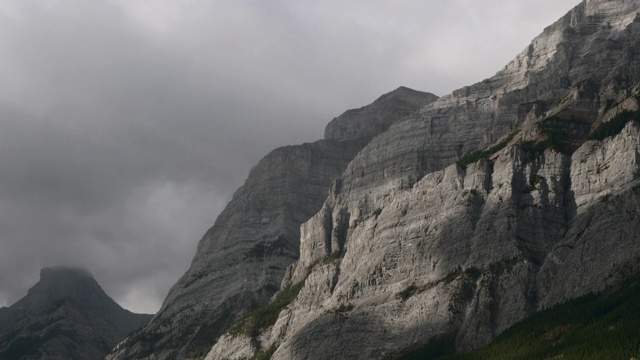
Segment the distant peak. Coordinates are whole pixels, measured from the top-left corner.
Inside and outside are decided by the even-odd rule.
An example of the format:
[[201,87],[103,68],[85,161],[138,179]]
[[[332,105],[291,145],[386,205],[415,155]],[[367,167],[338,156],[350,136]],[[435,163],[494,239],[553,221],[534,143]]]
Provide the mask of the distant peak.
[[85,278],[94,279],[93,275],[87,270],[82,268],[77,267],[55,266],[53,267],[46,267],[41,269],[40,274],[40,280],[43,281],[60,278]]
[[386,94],[404,93],[423,94],[427,94],[432,96],[436,96],[435,95],[430,93],[417,90],[404,86],[399,86],[399,87],[392,91]]
[[375,100],[373,104],[378,104],[387,102],[396,99],[400,99],[407,102],[413,103],[421,108],[423,106],[438,99],[438,96],[431,93],[415,90],[404,86],[400,86],[394,90],[384,94]]
[[404,91],[419,92],[418,90],[414,90],[414,89],[403,86],[399,86],[398,88],[391,92]]
[[399,86],[398,88],[393,91],[393,92],[402,91],[416,91],[416,90],[403,86]]

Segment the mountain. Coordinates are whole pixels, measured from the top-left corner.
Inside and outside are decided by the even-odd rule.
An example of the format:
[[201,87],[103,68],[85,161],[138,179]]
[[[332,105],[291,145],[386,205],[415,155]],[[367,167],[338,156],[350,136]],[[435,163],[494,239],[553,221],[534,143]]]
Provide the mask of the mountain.
[[[461,360],[550,359],[555,358],[583,360],[592,359],[630,359],[637,358],[639,354],[637,330],[640,326],[640,278],[637,276],[614,287],[609,288],[597,294],[589,294],[538,313],[506,330],[490,346],[465,354],[447,357],[450,360]],[[404,360],[417,359],[424,360],[426,354],[435,352],[431,349],[422,349],[407,356]],[[438,342],[442,354],[446,352],[446,339]]]
[[[276,359],[394,359],[440,339],[447,339],[453,352],[466,352],[486,345],[512,325],[546,308],[620,283],[640,271],[640,123],[640,2],[636,0],[585,0],[534,39],[527,48],[492,77],[439,98],[402,87],[381,97],[369,106],[347,112],[330,122],[320,142],[275,150],[260,162],[200,243],[191,268],[172,289],[159,314],[148,326],[119,345],[109,359],[205,357],[209,359],[271,358]],[[319,163],[297,153],[303,149],[313,149],[324,144]]]
[[249,311],[266,304],[278,289],[287,269],[299,256],[300,225],[318,212],[330,191],[337,191],[341,185],[334,181],[376,132],[343,126],[347,123],[362,121],[372,115],[384,119],[378,125],[380,131],[407,114],[416,112],[423,106],[437,99],[434,95],[404,88],[400,88],[381,97],[368,106],[347,112],[334,120],[336,134],[343,131],[353,135],[346,139],[327,139],[308,144],[280,148],[271,152],[252,169],[244,185],[238,189],[213,226],[201,240],[190,268],[172,288],[157,315],[144,329],[130,337],[111,354],[112,358],[122,359],[167,358],[183,358],[208,351],[219,335]]
[[0,308],[0,359],[101,359],[120,341],[133,331],[150,321],[151,315],[132,313],[122,308],[105,293],[90,273],[82,269],[61,267],[41,269],[39,282],[28,291],[27,295],[11,306]]

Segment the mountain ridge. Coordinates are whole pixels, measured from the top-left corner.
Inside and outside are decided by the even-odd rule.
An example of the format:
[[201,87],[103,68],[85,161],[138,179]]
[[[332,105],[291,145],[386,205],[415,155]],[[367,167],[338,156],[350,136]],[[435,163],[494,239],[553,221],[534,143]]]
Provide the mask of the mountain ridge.
[[67,359],[72,358],[101,359],[121,340],[134,330],[140,327],[150,320],[151,315],[143,314],[135,314],[122,308],[108,296],[89,272],[85,269],[68,267],[50,267],[41,269],[40,279],[28,292],[25,296],[9,307],[0,308],[0,359],[39,359],[46,355],[48,359]]
[[[110,355],[109,359],[189,357],[208,350],[217,336],[250,311],[267,303],[279,287],[288,266],[299,257],[300,225],[319,210],[330,191],[339,191],[340,183],[335,181],[355,154],[367,143],[374,132],[369,131],[364,135],[337,140],[327,139],[305,144],[281,147],[267,154],[250,172],[244,185],[235,192],[232,199],[200,241],[190,268],[172,288],[158,313],[146,327],[123,342]],[[424,103],[435,99],[435,95],[399,88],[379,98],[377,103],[345,113],[333,121],[339,124],[344,118],[363,113],[387,112],[384,103],[393,102],[394,111],[415,113]],[[385,113],[386,124],[399,120],[397,115]],[[410,93],[410,101],[400,100]]]
[[[589,140],[599,127],[613,121],[625,112],[637,113],[640,78],[640,26],[638,1],[585,0],[548,28],[493,77],[455,91],[416,108],[414,101],[402,102],[414,106],[404,113],[394,111],[394,102],[369,114],[377,105],[348,111],[328,124],[325,133],[326,138],[364,139],[325,183],[324,196],[301,220],[292,222],[292,247],[299,236],[299,257],[291,256],[279,288],[281,293],[299,289],[278,311],[277,318],[255,332],[229,331],[217,339],[234,321],[212,328],[203,327],[202,338],[216,342],[206,359],[235,358],[272,355],[276,359],[319,358],[394,358],[441,335],[453,336],[456,351],[466,351],[485,345],[506,328],[542,308],[610,285],[638,270],[640,251],[633,240],[638,221],[636,188],[638,180],[638,125],[632,122],[605,138]],[[157,340],[158,349],[147,348],[143,358],[204,355],[186,352],[190,342],[164,345],[168,332],[152,333],[150,327],[139,334]],[[214,251],[210,244],[230,244],[230,236],[221,242],[210,235],[200,243],[193,265],[226,253],[224,245]],[[112,359],[136,358],[143,341],[128,339],[108,358]],[[232,202],[222,219],[245,219],[252,211]],[[237,320],[261,302],[257,302],[230,311]],[[208,304],[181,318],[188,324]],[[239,258],[252,254],[251,247],[233,254]],[[216,269],[208,267],[201,278],[214,277]],[[171,315],[155,321],[169,327]],[[276,192],[283,197],[292,189],[279,187]],[[168,296],[167,308],[181,303]],[[394,92],[411,96],[415,93],[400,88]],[[177,283],[174,293],[186,294]],[[558,284],[559,273],[567,281]],[[366,119],[374,119],[369,130]],[[201,288],[214,289],[211,282]],[[228,303],[217,308],[231,309]]]
[[[452,332],[457,350],[466,351],[488,343],[506,327],[539,309],[621,280],[625,268],[637,270],[638,247],[634,243],[636,195],[628,190],[637,182],[637,125],[628,125],[619,135],[601,141],[587,140],[596,127],[624,111],[636,111],[640,53],[634,41],[640,34],[637,2],[589,1],[578,5],[534,40],[533,44],[494,77],[451,93],[424,107],[420,114],[395,123],[369,143],[348,166],[341,179],[342,192],[330,195],[321,211],[301,226],[301,257],[292,267],[281,288],[305,281],[296,299],[285,309],[273,325],[256,335],[226,333],[206,358],[250,356],[274,346],[273,359],[329,357],[336,358],[386,358],[400,355],[403,349]],[[492,148],[502,138],[506,143],[465,166],[453,163],[472,151]],[[611,196],[619,199],[630,198],[617,206],[630,215],[622,221],[604,205]],[[624,251],[612,250],[613,242],[623,244]],[[557,274],[562,274],[568,281],[558,285]],[[577,254],[588,253],[590,265]],[[327,262],[327,254],[336,254]]]

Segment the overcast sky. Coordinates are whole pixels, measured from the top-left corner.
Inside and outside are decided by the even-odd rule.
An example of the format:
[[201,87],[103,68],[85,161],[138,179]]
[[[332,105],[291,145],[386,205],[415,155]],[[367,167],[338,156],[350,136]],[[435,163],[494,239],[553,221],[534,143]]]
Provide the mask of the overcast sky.
[[442,95],[493,75],[528,45],[530,40],[571,8],[579,0],[230,0],[194,1],[0,0],[0,245],[0,305],[12,305],[37,281],[41,266],[78,265],[91,271],[109,295],[129,310],[155,313],[172,284],[187,270],[199,240],[256,162],[275,147],[321,139],[325,124],[348,108],[360,107],[401,85]]

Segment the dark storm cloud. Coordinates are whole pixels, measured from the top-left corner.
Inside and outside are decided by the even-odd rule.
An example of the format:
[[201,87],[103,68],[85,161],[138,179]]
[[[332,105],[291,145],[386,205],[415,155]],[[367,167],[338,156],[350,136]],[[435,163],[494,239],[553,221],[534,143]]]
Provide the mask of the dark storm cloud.
[[136,311],[156,311],[168,289],[188,267],[198,241],[255,163],[274,147],[319,139],[325,124],[346,109],[365,105],[381,94],[402,85],[441,94],[489,76],[527,45],[529,40],[578,1],[321,1],[13,1],[0,2],[0,183],[0,305],[15,302],[36,280],[40,267],[50,265],[75,265],[87,267],[115,300]]

